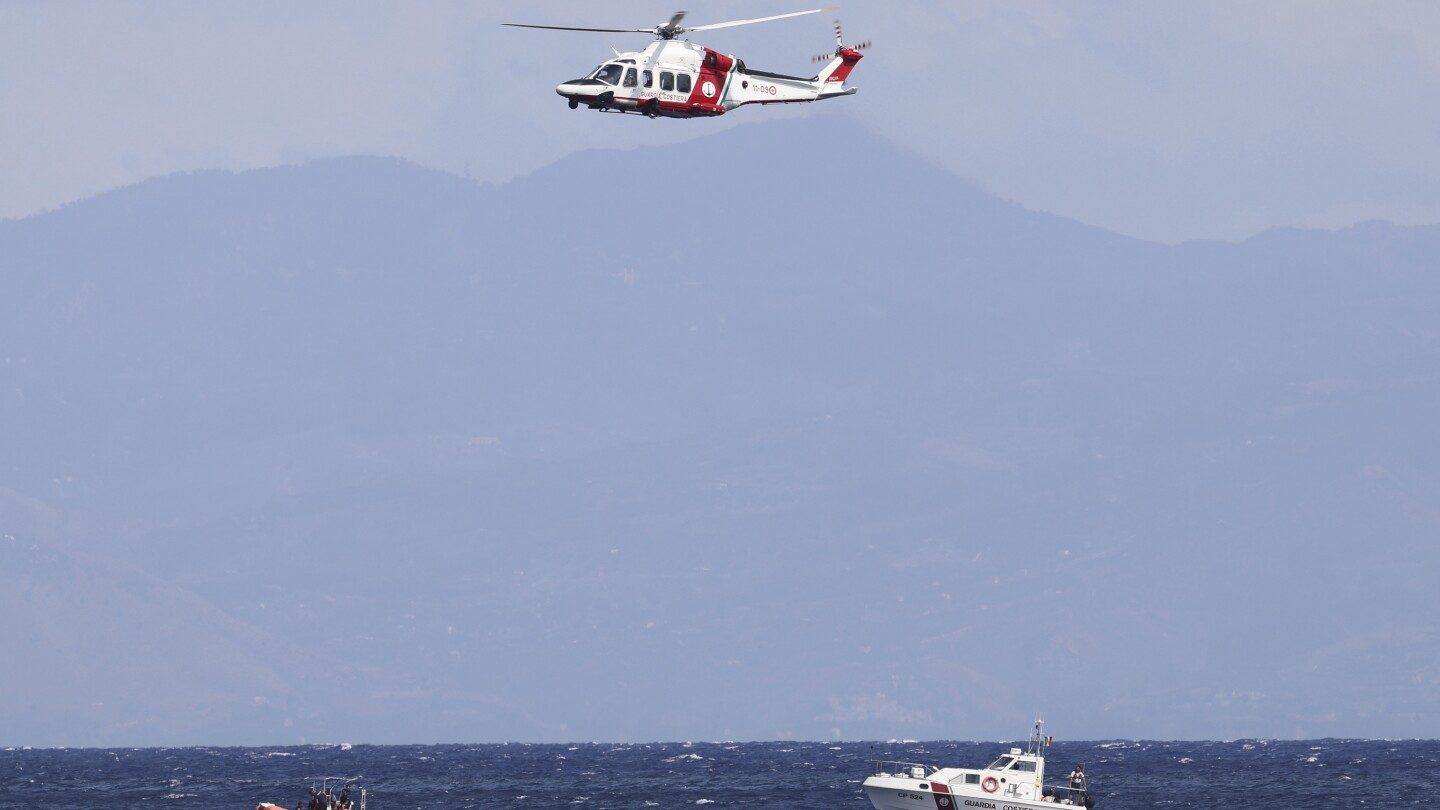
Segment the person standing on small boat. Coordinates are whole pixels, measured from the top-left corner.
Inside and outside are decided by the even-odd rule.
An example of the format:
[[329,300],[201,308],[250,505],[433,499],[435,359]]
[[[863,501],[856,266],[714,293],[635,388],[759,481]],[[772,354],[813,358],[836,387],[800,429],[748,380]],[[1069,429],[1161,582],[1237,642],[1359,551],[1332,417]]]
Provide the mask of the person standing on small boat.
[[1069,800],[1073,804],[1078,804],[1084,802],[1086,791],[1086,778],[1083,772],[1083,766],[1078,763],[1069,778],[1070,792]]

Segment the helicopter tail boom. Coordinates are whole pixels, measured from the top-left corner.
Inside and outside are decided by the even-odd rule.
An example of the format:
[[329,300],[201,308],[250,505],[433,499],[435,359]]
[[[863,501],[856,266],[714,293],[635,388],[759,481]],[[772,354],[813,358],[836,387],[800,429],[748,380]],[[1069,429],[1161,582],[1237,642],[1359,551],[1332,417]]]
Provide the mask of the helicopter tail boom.
[[844,80],[859,59],[858,53],[851,60],[848,55],[835,57],[817,76],[807,79],[739,67],[734,78],[728,84],[727,100],[730,107],[752,104],[769,104],[807,102],[854,94],[857,88],[845,86]]

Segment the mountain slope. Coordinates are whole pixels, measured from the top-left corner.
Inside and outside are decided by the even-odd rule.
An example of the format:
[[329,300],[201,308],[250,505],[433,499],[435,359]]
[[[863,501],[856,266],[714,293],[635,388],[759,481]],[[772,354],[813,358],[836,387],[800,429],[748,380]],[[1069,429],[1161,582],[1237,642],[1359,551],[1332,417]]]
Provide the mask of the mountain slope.
[[[1439,229],[1368,224],[1337,232],[1273,232],[1241,244],[1148,245],[1000,201],[838,120],[748,126],[679,146],[581,154],[502,187],[478,186],[391,160],[345,159],[236,175],[208,173],[159,179],[0,228],[0,419],[2,529],[14,546],[84,563],[60,591],[37,592],[32,569],[5,565],[0,583],[24,627],[11,641],[48,669],[10,668],[5,684],[42,708],[0,702],[0,719],[15,743],[245,742],[1006,736],[1039,707],[1070,737],[1427,736],[1438,717],[1436,607],[1426,595],[1440,508],[1435,432]],[[104,725],[51,709],[108,690],[128,697]],[[116,665],[86,668],[83,649],[99,635]],[[42,674],[69,662],[75,679],[52,682]]]

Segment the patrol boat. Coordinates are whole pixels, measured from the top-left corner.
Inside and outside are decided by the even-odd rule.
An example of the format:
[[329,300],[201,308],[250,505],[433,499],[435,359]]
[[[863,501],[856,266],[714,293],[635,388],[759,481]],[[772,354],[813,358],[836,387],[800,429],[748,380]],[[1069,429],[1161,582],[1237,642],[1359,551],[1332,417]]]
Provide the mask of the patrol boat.
[[[366,810],[367,790],[357,782],[363,777],[316,776],[310,778],[309,801],[301,800],[296,807],[303,808],[318,808],[318,810]],[[256,806],[255,810],[290,810],[287,806],[262,802]]]
[[979,769],[943,768],[916,763],[893,761],[878,762],[873,775],[864,780],[862,786],[876,810],[930,810],[931,803],[936,810],[1053,810],[1057,804],[1093,808],[1095,802],[1084,789],[1071,787],[1069,783],[1045,785],[1045,754],[1051,740],[1041,734],[1043,722],[1037,719],[1033,733],[1025,749],[1014,747],[987,766]]

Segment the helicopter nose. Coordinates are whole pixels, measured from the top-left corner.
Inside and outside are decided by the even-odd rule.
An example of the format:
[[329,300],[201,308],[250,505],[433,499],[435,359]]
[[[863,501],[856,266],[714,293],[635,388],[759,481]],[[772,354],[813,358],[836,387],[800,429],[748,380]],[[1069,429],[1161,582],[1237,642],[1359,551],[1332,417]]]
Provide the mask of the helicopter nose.
[[599,94],[594,88],[587,86],[586,80],[572,80],[562,83],[556,87],[557,94],[567,98],[587,98]]

